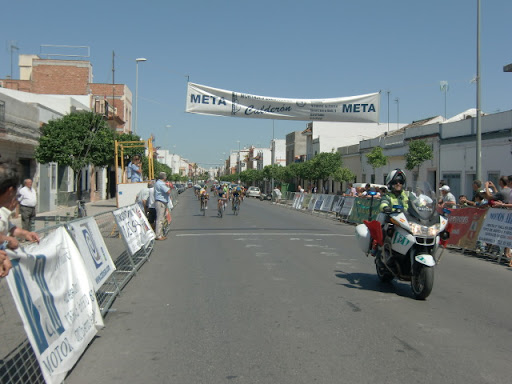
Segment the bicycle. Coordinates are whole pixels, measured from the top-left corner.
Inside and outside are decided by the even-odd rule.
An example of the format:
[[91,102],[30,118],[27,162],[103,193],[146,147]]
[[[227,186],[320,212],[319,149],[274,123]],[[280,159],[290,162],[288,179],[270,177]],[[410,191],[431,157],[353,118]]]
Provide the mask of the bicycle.
[[222,218],[223,217],[224,205],[226,200],[227,199],[222,197],[218,199],[218,217]]
[[87,213],[85,204],[85,200],[78,200],[76,201],[77,205],[74,212],[74,216],[78,218],[80,218],[87,217]]
[[234,215],[238,215],[239,214],[240,206],[240,198],[241,197],[237,196],[235,197],[234,198],[232,208]]
[[201,196],[200,209],[200,210],[203,214],[204,217],[205,215],[208,203],[208,197],[206,196]]

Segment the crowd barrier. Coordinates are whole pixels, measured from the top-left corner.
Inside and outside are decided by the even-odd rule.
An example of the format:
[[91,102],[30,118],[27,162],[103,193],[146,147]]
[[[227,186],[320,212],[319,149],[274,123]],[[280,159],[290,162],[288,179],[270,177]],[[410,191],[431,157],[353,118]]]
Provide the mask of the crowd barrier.
[[103,323],[103,318],[112,308],[115,298],[148,259],[153,249],[155,235],[139,205],[134,204],[90,217],[74,220],[37,231],[41,238],[40,244],[24,244],[14,253],[10,253],[13,266],[8,277],[0,280],[0,383],[6,384],[23,383],[61,383]]
[[[448,217],[451,235],[447,243],[450,247],[472,252],[479,253],[495,258],[501,263],[504,248],[512,248],[512,210],[497,208],[484,208],[465,207],[450,210]],[[291,208],[308,212],[324,212],[348,223],[359,224],[370,217],[371,208],[371,220],[375,219],[379,212],[380,199],[373,199],[348,196],[317,194],[308,194],[288,191],[281,203]]]

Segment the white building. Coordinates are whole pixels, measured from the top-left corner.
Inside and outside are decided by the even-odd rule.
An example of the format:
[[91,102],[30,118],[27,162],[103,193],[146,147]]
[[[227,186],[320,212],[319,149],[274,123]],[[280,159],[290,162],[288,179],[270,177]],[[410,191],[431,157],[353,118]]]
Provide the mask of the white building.
[[[372,138],[388,132],[388,124],[368,123],[340,122],[315,122],[307,123],[307,128],[301,133],[307,136],[306,145],[306,159],[309,160],[318,154],[324,152],[330,153],[335,151],[339,148],[356,144],[363,140]],[[391,129],[397,129],[397,125],[393,124]],[[398,128],[402,127],[406,124],[399,124]]]

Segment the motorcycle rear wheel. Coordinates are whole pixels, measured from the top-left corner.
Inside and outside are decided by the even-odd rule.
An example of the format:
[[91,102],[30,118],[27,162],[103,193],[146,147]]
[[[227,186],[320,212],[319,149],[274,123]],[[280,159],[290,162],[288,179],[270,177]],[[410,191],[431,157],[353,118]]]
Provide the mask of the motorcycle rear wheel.
[[411,286],[415,299],[420,300],[425,300],[430,294],[433,288],[434,278],[434,269],[420,264],[420,265],[415,266],[415,270],[413,275],[411,279]]
[[391,273],[382,262],[380,259],[376,258],[375,260],[377,276],[378,276],[380,281],[383,282],[390,282],[393,278],[394,277]]

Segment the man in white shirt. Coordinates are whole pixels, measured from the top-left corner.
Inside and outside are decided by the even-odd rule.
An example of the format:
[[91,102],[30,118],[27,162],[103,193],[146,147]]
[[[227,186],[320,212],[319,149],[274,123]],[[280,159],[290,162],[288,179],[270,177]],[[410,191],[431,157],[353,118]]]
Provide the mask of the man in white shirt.
[[450,191],[450,187],[448,185],[444,185],[439,189],[442,195],[442,203],[439,205],[443,208],[455,208],[456,204],[456,200],[454,196]]
[[37,200],[35,188],[31,188],[33,183],[31,179],[24,179],[24,187],[19,190],[18,195],[18,199],[20,206],[20,212],[22,220],[22,228],[28,231],[32,230],[31,229],[31,225],[35,219],[36,215],[36,210]]

